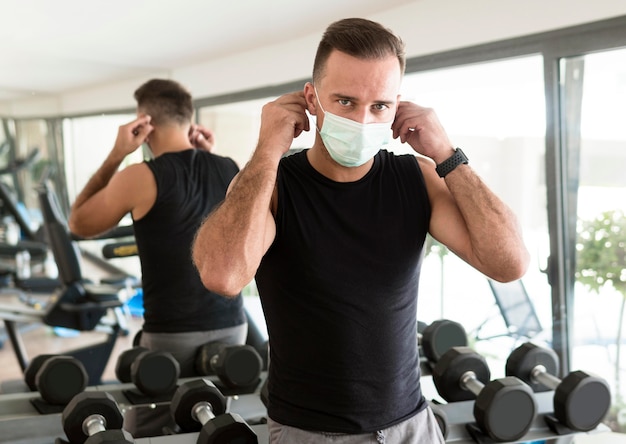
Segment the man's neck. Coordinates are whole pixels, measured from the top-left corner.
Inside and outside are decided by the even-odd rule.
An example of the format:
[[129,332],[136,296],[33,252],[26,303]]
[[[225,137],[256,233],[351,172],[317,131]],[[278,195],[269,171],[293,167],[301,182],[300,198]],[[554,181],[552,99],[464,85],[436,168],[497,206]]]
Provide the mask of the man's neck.
[[149,137],[149,145],[155,157],[159,156],[166,153],[183,151],[192,148],[191,144],[188,137],[188,130],[177,127],[156,127]]

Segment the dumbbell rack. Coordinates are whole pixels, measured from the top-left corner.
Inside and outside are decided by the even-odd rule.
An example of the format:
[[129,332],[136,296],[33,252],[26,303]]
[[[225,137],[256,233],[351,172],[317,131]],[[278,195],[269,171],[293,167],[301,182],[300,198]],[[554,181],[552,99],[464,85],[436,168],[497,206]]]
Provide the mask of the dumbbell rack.
[[[484,435],[477,428],[471,426],[476,423],[473,414],[474,401],[463,401],[440,405],[447,417],[449,428],[447,443],[470,444],[490,444],[494,442]],[[535,398],[537,402],[537,415],[529,431],[519,440],[514,442],[525,443],[523,442],[545,441],[552,444],[564,444],[573,442],[575,435],[586,434],[562,428],[557,435],[547,424],[546,419],[550,420],[553,409],[552,402],[554,391],[545,392],[535,393]],[[597,428],[587,433],[588,434],[607,432],[611,430],[601,423]]]
[[[45,415],[39,414],[30,401],[40,396],[38,392],[0,394],[0,442],[32,444],[43,443],[53,444],[56,438],[64,436],[60,412]],[[250,423],[259,422],[267,416],[267,410],[261,401],[259,392],[228,396],[228,411],[235,412],[242,416],[242,418]],[[123,409],[132,408],[158,408],[160,405],[152,405],[132,406],[124,393],[136,387],[131,383],[124,384],[107,384],[87,387],[86,391],[105,391],[111,394]],[[205,377],[216,384],[220,382],[213,377]],[[181,435],[170,435],[163,438],[174,439]],[[141,438],[135,442],[155,442]],[[181,383],[194,378],[180,379]],[[261,384],[257,387],[260,391]],[[265,379],[265,373],[261,376]]]
[[[0,436],[3,442],[10,442],[16,444],[53,444],[56,438],[64,436],[60,414],[39,415],[35,413],[30,400],[39,395],[35,392],[6,394],[0,396]],[[474,437],[470,431],[475,421],[473,415],[473,401],[462,401],[440,405],[448,420],[448,431],[447,443],[468,444],[489,444],[493,443],[486,437],[481,437],[479,430]],[[572,443],[575,437],[583,433],[565,430],[559,435],[549,428],[546,421],[552,411],[552,399],[554,391],[536,393],[538,413],[536,418],[527,434],[517,442],[546,441],[551,444],[565,444]],[[229,397],[229,410],[239,414],[247,421],[252,424],[261,422],[266,415],[266,411],[258,393]],[[197,432],[177,435],[167,435],[160,437],[136,439],[137,444],[196,444]],[[123,399],[123,391],[134,388],[133,384],[108,384],[90,387],[86,390],[103,390],[112,394],[124,408],[129,402]],[[251,426],[258,436],[260,444],[268,444],[269,438],[266,425],[257,424]],[[608,432],[609,428],[602,424],[595,429],[585,434],[592,434]]]

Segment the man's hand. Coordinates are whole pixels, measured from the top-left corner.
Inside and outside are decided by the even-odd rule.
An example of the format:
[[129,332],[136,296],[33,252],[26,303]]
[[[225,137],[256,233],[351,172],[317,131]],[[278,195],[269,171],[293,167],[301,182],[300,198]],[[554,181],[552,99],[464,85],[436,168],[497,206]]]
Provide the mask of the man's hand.
[[399,103],[395,118],[392,127],[394,139],[399,137],[402,143],[408,143],[416,152],[432,159],[438,164],[444,161],[453,154],[454,149],[445,131],[433,109],[422,107],[411,102],[403,101]]
[[208,152],[212,152],[215,145],[215,139],[213,131],[202,126],[193,124],[190,128],[189,135],[189,140],[191,144],[194,148],[202,149]]
[[119,156],[123,157],[135,151],[143,143],[148,141],[148,137],[154,128],[150,123],[151,117],[148,115],[142,115],[133,121],[119,127],[117,137],[113,149]]
[[303,91],[285,94],[274,101],[265,104],[262,110],[261,121],[261,125],[257,149],[270,150],[279,151],[280,156],[289,150],[294,139],[300,135],[303,131],[309,131],[309,121],[306,111],[306,103]]

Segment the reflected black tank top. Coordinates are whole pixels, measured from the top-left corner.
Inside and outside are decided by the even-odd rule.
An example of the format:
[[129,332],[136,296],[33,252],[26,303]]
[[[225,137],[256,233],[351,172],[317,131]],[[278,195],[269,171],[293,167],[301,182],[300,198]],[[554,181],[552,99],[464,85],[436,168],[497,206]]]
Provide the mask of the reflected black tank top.
[[238,167],[232,159],[215,155],[201,150],[190,149],[180,152],[166,153],[146,163],[154,175],[157,187],[157,198],[151,210],[142,218],[133,223],[141,264],[145,323],[143,329],[147,332],[181,332],[204,331],[231,327],[246,322],[241,295],[231,299],[212,293],[205,288],[192,261],[191,246],[197,229],[213,207],[223,200],[229,183],[238,171]]

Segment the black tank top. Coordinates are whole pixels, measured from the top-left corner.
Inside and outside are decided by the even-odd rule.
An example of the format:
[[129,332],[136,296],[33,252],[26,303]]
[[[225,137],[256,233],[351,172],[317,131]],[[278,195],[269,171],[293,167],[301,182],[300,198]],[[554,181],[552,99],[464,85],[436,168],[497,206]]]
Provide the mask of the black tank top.
[[304,151],[281,160],[278,176],[277,234],[275,240],[261,262],[256,279],[269,330],[271,359],[269,416],[280,423],[304,429],[344,433],[361,433],[381,430],[409,418],[425,407],[426,403],[421,393],[416,342],[416,316],[418,283],[423,246],[430,219],[430,206],[422,174],[414,155],[393,155],[383,149],[376,155],[372,169],[359,182],[337,183],[321,175],[310,165]]
[[201,223],[213,207],[223,200],[229,183],[238,171],[238,167],[232,159],[215,155],[201,150],[190,149],[180,152],[166,153],[146,163],[154,175],[157,187],[157,198],[151,210],[142,218],[134,222],[134,230],[141,264],[145,322],[143,328],[146,332],[182,332],[203,331],[231,327],[246,322],[241,295],[231,299],[209,292],[202,283],[191,257],[191,247],[195,234]]

